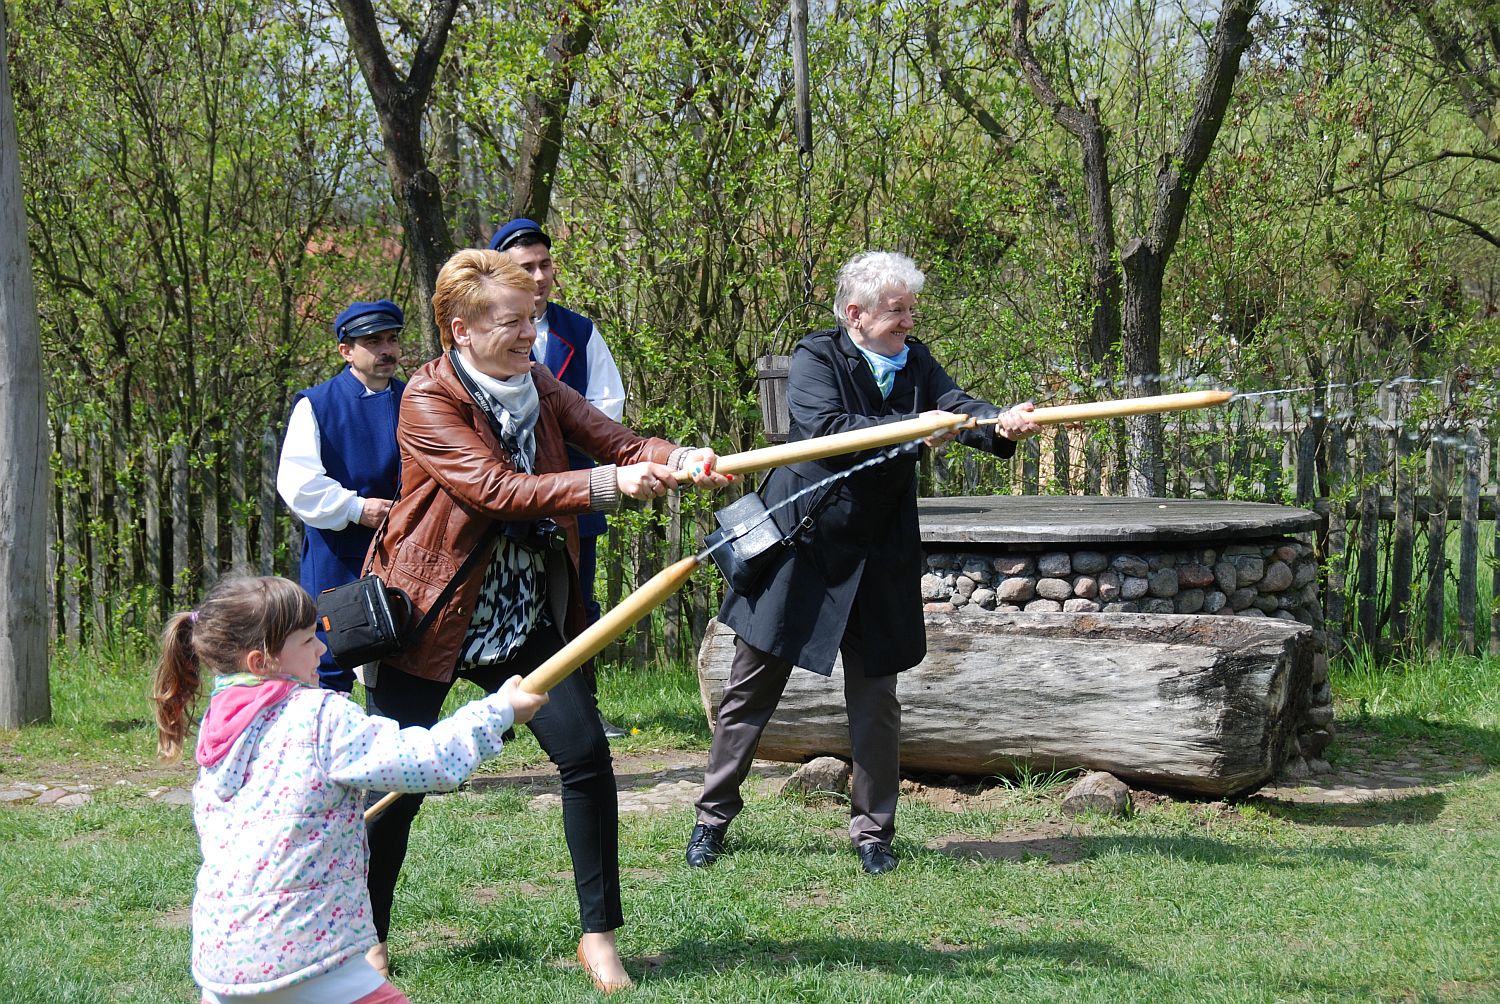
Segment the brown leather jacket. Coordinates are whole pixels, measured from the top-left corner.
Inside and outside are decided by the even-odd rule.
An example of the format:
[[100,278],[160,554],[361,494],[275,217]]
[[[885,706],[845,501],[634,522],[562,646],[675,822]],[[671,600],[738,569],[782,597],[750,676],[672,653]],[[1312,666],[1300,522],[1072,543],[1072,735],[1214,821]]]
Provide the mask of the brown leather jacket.
[[[370,570],[411,596],[418,618],[425,614],[493,522],[553,518],[567,535],[566,561],[554,551],[547,562],[549,611],[567,638],[582,630],[584,615],[578,577],[578,543],[575,515],[593,510],[589,470],[571,471],[564,444],[572,443],[602,463],[624,465],[647,461],[673,463],[678,446],[662,439],[643,438],[605,416],[536,362],[531,366],[539,397],[535,474],[528,475],[516,469],[444,355],[424,365],[409,381],[401,405],[397,436],[401,458],[401,492],[372,548]],[[387,660],[386,664],[418,677],[445,682],[453,679],[458,655],[494,546],[492,539],[475,568],[458,587],[416,645]]]

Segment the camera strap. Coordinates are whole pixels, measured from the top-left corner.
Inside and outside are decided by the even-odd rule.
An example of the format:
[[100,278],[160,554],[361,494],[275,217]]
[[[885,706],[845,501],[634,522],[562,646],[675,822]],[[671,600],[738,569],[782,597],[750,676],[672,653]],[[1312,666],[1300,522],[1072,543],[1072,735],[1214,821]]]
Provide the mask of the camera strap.
[[485,417],[494,435],[509,455],[514,466],[525,473],[533,473],[525,462],[525,458],[514,438],[506,435],[500,417],[496,412],[494,400],[484,391],[467,371],[456,348],[449,350],[450,362],[460,382],[476,406]]

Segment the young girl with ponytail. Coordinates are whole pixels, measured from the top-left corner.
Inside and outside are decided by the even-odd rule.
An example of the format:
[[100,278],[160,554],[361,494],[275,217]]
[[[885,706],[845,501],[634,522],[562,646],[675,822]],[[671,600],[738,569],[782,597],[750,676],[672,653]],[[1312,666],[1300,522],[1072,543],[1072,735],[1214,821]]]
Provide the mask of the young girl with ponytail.
[[397,1004],[408,1001],[364,956],[377,942],[366,883],[365,790],[425,792],[453,790],[484,760],[498,753],[505,729],[527,721],[548,698],[519,691],[519,676],[430,728],[400,728],[392,719],[369,717],[344,695],[318,688],[317,666],[324,647],[314,632],[316,605],[298,585],[281,577],[239,577],[220,582],[194,611],[176,614],[166,626],[154,684],[159,750],[165,759],[181,756],[193,704],[204,682],[212,686],[208,707],[198,731],[194,815],[203,857],[192,908],[192,971],[206,1002]]

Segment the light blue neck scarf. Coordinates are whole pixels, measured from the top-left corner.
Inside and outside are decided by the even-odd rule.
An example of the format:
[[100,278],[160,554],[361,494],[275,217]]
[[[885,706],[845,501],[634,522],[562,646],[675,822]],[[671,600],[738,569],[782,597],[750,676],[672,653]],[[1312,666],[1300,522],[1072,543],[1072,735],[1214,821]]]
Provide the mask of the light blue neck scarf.
[[909,354],[909,346],[904,345],[899,353],[894,356],[886,356],[871,351],[856,343],[856,346],[869,363],[883,399],[888,398],[893,387],[895,374],[905,367]]

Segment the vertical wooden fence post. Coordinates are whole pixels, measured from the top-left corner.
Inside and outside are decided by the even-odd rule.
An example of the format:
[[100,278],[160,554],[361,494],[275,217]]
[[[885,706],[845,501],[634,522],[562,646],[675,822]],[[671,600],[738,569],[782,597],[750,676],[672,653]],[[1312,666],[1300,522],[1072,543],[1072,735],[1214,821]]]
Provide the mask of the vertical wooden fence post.
[[258,570],[261,575],[271,575],[274,568],[276,504],[275,476],[278,454],[275,433],[268,429],[262,436],[260,453],[261,457],[259,499]]
[[1208,442],[1203,473],[1203,486],[1207,497],[1218,499],[1224,497],[1224,480],[1221,469],[1224,462],[1224,445],[1223,434],[1219,428],[1219,418],[1217,414],[1210,413],[1206,418],[1207,423],[1206,432]]
[[161,470],[159,444],[149,440],[144,446],[142,470],[142,494],[144,514],[144,545],[145,579],[153,589],[154,616],[159,619],[168,608],[169,592],[166,578],[163,574],[163,554],[161,528]]
[[133,621],[137,620],[141,612],[136,600],[139,581],[136,561],[137,511],[137,500],[140,490],[140,469],[116,426],[112,440],[116,479],[116,508],[117,512],[116,549],[120,564],[120,578],[117,590],[123,596],[129,594],[128,608]]
[[1086,433],[1084,452],[1085,469],[1084,474],[1084,486],[1085,494],[1096,496],[1101,493],[1104,450],[1097,436]]
[[78,529],[79,507],[77,484],[79,465],[77,437],[70,420],[64,424],[61,456],[63,477],[59,479],[59,494],[61,502],[62,559],[64,572],[65,599],[64,630],[66,641],[76,648],[82,641],[81,623],[82,619],[80,588],[83,571],[80,566],[80,541]]
[[961,494],[966,496],[976,494],[980,480],[980,469],[979,454],[974,450],[965,448],[962,452],[962,463],[963,473]]
[[1297,438],[1295,468],[1295,501],[1297,506],[1302,507],[1310,505],[1318,496],[1318,490],[1315,461],[1319,439],[1318,431],[1310,424],[1301,430]]
[[[1057,430],[1054,442],[1054,457],[1055,479],[1058,491],[1062,494],[1067,495],[1072,493],[1071,472],[1071,451],[1069,437],[1067,430],[1061,427]],[[973,451],[965,451],[967,456]]]
[[1479,541],[1479,481],[1481,453],[1480,441],[1475,430],[1466,430],[1462,445],[1463,457],[1458,595],[1458,616],[1461,647],[1465,654],[1472,655],[1476,652],[1477,576]]
[[1279,407],[1276,412],[1277,427],[1274,434],[1275,438],[1266,446],[1264,454],[1265,472],[1263,483],[1264,500],[1275,505],[1281,503],[1286,468],[1290,466],[1289,457],[1290,446],[1286,432],[1285,420]]
[[[1188,421],[1183,415],[1173,417],[1170,427],[1176,431],[1171,438],[1175,441],[1171,456],[1175,457],[1175,463],[1164,461],[1164,466],[1168,466],[1163,482],[1164,489],[1171,498],[1191,498],[1191,470],[1193,466],[1189,461],[1190,439],[1187,429]],[[1064,435],[1061,429],[1059,435]]]
[[218,448],[216,444],[211,444],[203,453],[199,475],[201,516],[198,522],[200,529],[200,553],[202,572],[202,581],[206,584],[216,580],[220,571],[219,552],[219,505]]
[[1036,436],[1023,441],[1020,445],[1020,449],[1022,468],[1022,495],[1038,495],[1039,481],[1040,442]]
[[1410,609],[1414,564],[1414,484],[1412,468],[1416,437],[1404,427],[1396,431],[1396,467],[1395,522],[1390,570],[1390,639],[1395,647],[1403,647],[1410,641]]
[[192,589],[193,585],[190,558],[189,514],[190,510],[190,487],[188,457],[186,443],[180,439],[171,446],[171,491],[172,545],[171,594],[173,608],[193,607]]
[[[663,649],[668,658],[676,658],[683,654],[678,648],[682,638],[681,625],[682,607],[681,590],[673,592],[662,605],[663,617]],[[682,512],[682,491],[675,490],[668,493],[665,502],[668,514],[667,537],[666,541],[667,555],[666,564],[675,563],[681,556],[681,536],[683,527]]]
[[[643,530],[635,542],[637,557],[635,565],[635,573],[632,577],[633,587],[646,579],[652,566],[652,542],[656,525],[653,519]],[[634,668],[643,668],[648,664],[653,616],[647,616],[636,625],[632,656]]]
[[1364,438],[1363,477],[1361,481],[1358,540],[1357,597],[1357,615],[1360,641],[1373,649],[1377,643],[1378,625],[1378,556],[1380,489],[1379,479],[1384,466],[1383,431],[1378,428],[1370,428]]
[[1492,438],[1490,442],[1490,462],[1491,476],[1496,486],[1493,500],[1494,558],[1492,578],[1490,636],[1487,649],[1491,655],[1500,655],[1500,441]]
[[1115,420],[1109,423],[1109,432],[1113,455],[1110,463],[1108,480],[1109,494],[1113,496],[1125,496],[1129,473],[1129,462],[1126,447],[1126,435],[1122,420]]
[[1329,468],[1330,496],[1325,552],[1322,557],[1325,577],[1324,592],[1325,633],[1328,637],[1330,656],[1342,651],[1345,628],[1346,602],[1347,551],[1348,538],[1344,491],[1348,483],[1348,465],[1347,432],[1341,424],[1335,423],[1329,425],[1327,459]]
[[108,575],[112,560],[112,547],[113,535],[109,532],[104,477],[104,441],[96,428],[90,428],[88,435],[89,502],[85,524],[88,529],[86,552],[89,556],[89,574],[91,598],[91,624],[88,629],[91,638],[97,640],[107,637],[109,621],[107,599],[109,588]]
[[245,443],[243,433],[236,432],[232,441],[230,470],[231,490],[230,508],[231,520],[231,563],[235,568],[242,569],[249,566],[248,514],[246,508],[246,480]]
[[[63,537],[59,523],[61,516],[61,485],[54,483],[46,522],[48,538],[47,551],[47,578],[49,639],[60,638],[62,630],[62,606],[64,594],[59,577],[59,559],[60,543]],[[58,432],[49,419],[47,440],[55,452],[58,448]]]
[[1427,588],[1424,639],[1429,652],[1436,651],[1441,645],[1444,629],[1445,597],[1446,543],[1452,469],[1451,454],[1445,430],[1436,430],[1430,448],[1431,500],[1428,523]]
[[[625,553],[625,546],[621,529],[621,518],[617,516],[609,521],[606,539],[608,540],[606,582],[607,610],[616,607],[623,596]],[[619,661],[622,656],[622,648],[619,639],[614,639],[601,654],[607,661]]]

